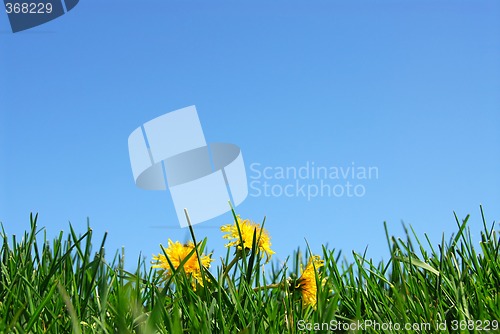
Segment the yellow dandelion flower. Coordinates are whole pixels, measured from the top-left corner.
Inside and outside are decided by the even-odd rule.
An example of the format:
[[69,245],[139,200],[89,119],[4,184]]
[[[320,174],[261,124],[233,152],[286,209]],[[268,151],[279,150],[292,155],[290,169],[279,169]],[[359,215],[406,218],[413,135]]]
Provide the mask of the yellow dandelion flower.
[[[164,248],[164,252],[168,257],[174,268],[176,270],[194,249],[195,245],[191,242],[184,245],[177,241],[173,242],[169,238],[168,243],[168,248]],[[201,272],[198,259],[197,260],[196,252],[193,252],[183,265],[184,272],[189,276],[195,278],[198,282],[202,283]],[[159,254],[153,257],[154,263],[152,267],[162,269],[168,278],[172,273],[172,269],[165,255],[163,254]],[[200,254],[202,266],[206,268],[210,268],[210,264],[213,260],[208,255],[201,256]]]
[[220,228],[222,232],[228,232],[222,237],[226,239],[233,240],[224,246],[228,247],[235,246],[239,249],[242,249],[242,245],[247,250],[252,249],[252,244],[254,232],[255,231],[256,238],[258,242],[258,249],[266,253],[266,261],[269,261],[271,257],[275,252],[271,250],[271,246],[270,237],[267,231],[259,225],[247,219],[243,220],[238,216],[237,217],[238,224],[241,232],[241,241],[236,224],[237,223],[225,225]]
[[318,256],[311,256],[306,267],[302,272],[301,277],[297,281],[296,289],[298,289],[301,293],[304,306],[311,306],[315,307],[317,302],[317,293],[316,270],[324,265],[324,261]]

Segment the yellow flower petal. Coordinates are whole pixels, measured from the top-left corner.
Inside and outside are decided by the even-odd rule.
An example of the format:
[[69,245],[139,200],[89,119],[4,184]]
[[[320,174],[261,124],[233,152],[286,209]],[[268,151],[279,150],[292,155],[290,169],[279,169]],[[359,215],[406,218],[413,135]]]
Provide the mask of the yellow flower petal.
[[[163,270],[168,278],[172,273],[172,267],[175,271],[188,256],[189,256],[183,266],[184,271],[187,275],[192,277],[202,283],[201,272],[200,266],[196,255],[196,251],[193,251],[195,246],[192,242],[190,242],[184,245],[177,241],[173,242],[169,239],[167,248],[163,248],[164,252],[167,256],[160,254],[153,256],[153,268],[158,268]],[[202,267],[209,268],[212,260],[208,255],[203,255],[201,258]],[[172,266],[168,263],[170,259]]]
[[239,250],[243,247],[248,250],[252,248],[252,244],[254,232],[258,241],[258,245],[259,251],[262,251],[266,253],[266,260],[269,261],[271,257],[275,252],[271,250],[271,246],[270,237],[267,231],[259,225],[247,219],[243,220],[238,216],[237,217],[238,224],[241,234],[241,240],[236,223],[221,226],[221,231],[228,233],[222,236],[224,239],[233,240],[225,245],[227,247],[237,246]]
[[311,256],[306,267],[302,272],[301,277],[297,280],[297,284],[296,289],[298,289],[301,293],[304,306],[308,306],[309,305],[315,307],[317,302],[317,292],[316,271],[324,265],[324,261],[318,256]]

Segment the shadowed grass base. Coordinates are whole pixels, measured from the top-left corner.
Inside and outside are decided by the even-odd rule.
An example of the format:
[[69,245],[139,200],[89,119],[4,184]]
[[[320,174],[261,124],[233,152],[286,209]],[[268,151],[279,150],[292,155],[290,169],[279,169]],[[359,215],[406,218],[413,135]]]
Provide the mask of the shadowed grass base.
[[[167,278],[139,261],[135,273],[126,272],[123,267],[123,255],[118,253],[110,264],[105,261],[104,246],[106,236],[98,243],[93,242],[91,228],[78,236],[70,225],[67,236],[62,233],[50,243],[36,226],[37,216],[31,217],[31,228],[21,240],[7,236],[2,228],[2,245],[0,257],[0,333],[306,333],[311,332],[416,333],[492,332],[499,333],[500,305],[500,241],[493,222],[489,227],[483,215],[483,228],[479,245],[473,245],[466,217],[462,222],[456,217],[458,232],[446,242],[444,236],[440,245],[432,245],[424,235],[425,243],[411,230],[405,241],[386,234],[391,253],[388,263],[375,263],[354,252],[354,262],[340,261],[340,252],[323,248],[324,267],[318,268],[317,307],[303,307],[300,294],[292,290],[301,266],[307,262],[298,251],[282,267],[273,261],[265,265],[255,246],[237,260],[230,248],[223,263],[203,272],[203,285],[197,284],[179,268]],[[199,242],[201,255],[207,239]]]

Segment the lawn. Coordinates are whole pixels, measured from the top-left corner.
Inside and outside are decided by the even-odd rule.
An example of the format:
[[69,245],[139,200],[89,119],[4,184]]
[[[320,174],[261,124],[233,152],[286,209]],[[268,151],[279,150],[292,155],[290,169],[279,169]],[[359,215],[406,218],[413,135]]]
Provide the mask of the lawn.
[[[37,215],[31,215],[29,229],[21,239],[6,234],[2,227],[0,282],[0,333],[317,333],[413,333],[500,332],[500,240],[494,223],[487,223],[481,207],[482,224],[479,244],[472,241],[468,215],[463,220],[456,217],[457,231],[453,236],[444,236],[438,245],[431,243],[425,234],[419,235],[409,226],[404,239],[392,236],[386,231],[390,255],[385,262],[375,263],[363,254],[352,253],[351,262],[340,251],[323,247],[322,254],[311,254],[308,247],[289,256],[284,265],[274,261],[264,221],[257,223],[239,217],[233,211],[234,223],[221,228],[221,240],[196,240],[196,227],[190,229],[192,242],[184,244],[169,240],[148,263],[138,260],[136,271],[130,273],[124,269],[123,254],[117,251],[113,261],[106,261],[104,246],[106,238],[95,240],[91,228],[81,234],[69,226],[67,233],[62,232],[53,240],[47,240],[43,228],[37,227]],[[227,253],[222,263],[205,254],[207,243],[227,243]]]

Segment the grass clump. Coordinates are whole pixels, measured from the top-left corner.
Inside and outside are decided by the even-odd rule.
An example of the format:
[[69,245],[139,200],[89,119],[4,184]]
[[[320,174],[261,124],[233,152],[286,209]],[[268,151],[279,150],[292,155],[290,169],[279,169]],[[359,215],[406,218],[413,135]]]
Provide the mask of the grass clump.
[[0,262],[0,333],[317,333],[365,332],[370,333],[416,333],[499,332],[500,306],[500,242],[494,223],[488,225],[483,214],[480,246],[473,245],[467,217],[461,221],[455,216],[458,232],[448,240],[443,237],[440,245],[433,245],[425,234],[423,240],[411,229],[406,231],[406,239],[393,237],[386,231],[390,254],[387,262],[374,263],[363,254],[353,253],[353,261],[341,260],[341,252],[324,247],[321,255],[297,251],[282,265],[273,262],[270,237],[264,227],[234,215],[234,224],[223,226],[224,238],[229,239],[226,257],[218,265],[205,250],[208,239],[198,241],[191,227],[192,242],[185,245],[170,241],[154,259],[151,267],[139,259],[135,272],[126,272],[123,263],[123,254],[117,252],[112,261],[106,261],[104,250],[106,234],[99,243],[94,243],[91,229],[78,235],[70,225],[67,235],[62,232],[52,241],[47,240],[44,230],[37,227],[37,215],[30,217],[30,229],[19,241],[15,236],[9,237],[2,228]]

